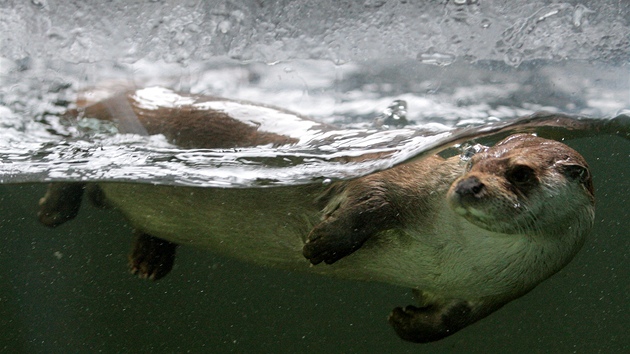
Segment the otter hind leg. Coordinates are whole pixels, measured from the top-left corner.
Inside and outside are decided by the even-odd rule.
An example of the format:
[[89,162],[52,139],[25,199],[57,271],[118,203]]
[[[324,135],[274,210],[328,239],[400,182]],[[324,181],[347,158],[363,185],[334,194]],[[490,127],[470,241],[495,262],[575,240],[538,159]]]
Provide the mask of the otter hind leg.
[[95,184],[88,184],[85,189],[86,189],[87,198],[90,202],[92,206],[101,209],[105,209],[109,207],[106,197],[99,185]]
[[431,306],[424,307],[408,306],[404,308],[399,307],[394,309],[390,315],[388,320],[398,335],[405,340],[417,343],[424,343],[436,341],[455,333],[469,324],[471,312],[471,307],[464,301],[452,303],[447,307]]
[[39,204],[38,218],[42,224],[51,227],[56,227],[76,217],[79,211],[83,194],[85,189],[85,183],[70,183],[61,182],[49,184],[46,194],[40,199]]
[[129,257],[129,262],[131,273],[137,275],[141,278],[156,280],[163,278],[172,270],[175,258],[177,244],[149,235],[135,229],[136,238],[132,252]]
[[398,335],[405,340],[417,343],[427,343],[442,339],[455,333],[473,323],[487,316],[511,300],[504,298],[487,298],[479,300],[469,301],[456,299],[444,301],[426,301],[423,292],[417,291],[416,294],[420,301],[420,307],[412,306],[395,308],[389,316],[388,320]]

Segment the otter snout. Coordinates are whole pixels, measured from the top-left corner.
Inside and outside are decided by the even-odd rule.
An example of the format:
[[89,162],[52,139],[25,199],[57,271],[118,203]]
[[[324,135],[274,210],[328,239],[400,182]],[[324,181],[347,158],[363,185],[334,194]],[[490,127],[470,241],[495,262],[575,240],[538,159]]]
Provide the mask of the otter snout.
[[491,218],[487,211],[487,197],[489,192],[488,187],[477,176],[471,176],[455,181],[451,187],[447,197],[451,207],[456,213],[465,217],[470,221],[479,225],[479,223],[485,224],[488,218]]
[[455,186],[453,191],[456,193],[459,198],[464,200],[469,199],[475,200],[480,198],[484,195],[486,190],[486,186],[475,176],[472,176],[459,181]]

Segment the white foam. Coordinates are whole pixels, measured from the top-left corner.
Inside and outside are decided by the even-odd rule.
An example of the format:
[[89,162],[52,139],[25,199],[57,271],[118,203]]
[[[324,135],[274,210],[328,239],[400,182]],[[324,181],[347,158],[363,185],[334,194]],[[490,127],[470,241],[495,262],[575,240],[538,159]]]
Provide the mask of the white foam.
[[138,104],[143,109],[155,110],[161,107],[166,108],[176,108],[194,104],[195,100],[193,97],[189,97],[183,96],[169,89],[161,87],[151,87],[137,90],[132,97]]

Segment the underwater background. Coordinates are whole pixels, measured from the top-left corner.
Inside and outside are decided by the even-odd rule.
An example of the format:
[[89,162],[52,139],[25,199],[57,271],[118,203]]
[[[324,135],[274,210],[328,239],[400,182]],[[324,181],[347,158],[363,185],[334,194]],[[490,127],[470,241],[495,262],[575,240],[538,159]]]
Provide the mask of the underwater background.
[[[75,178],[95,179],[100,168],[95,152],[107,146],[118,152],[109,169],[120,172],[107,178],[123,178],[133,168],[143,183],[175,183],[177,177],[203,188],[205,181],[191,178],[215,165],[206,160],[170,164],[169,179],[161,178],[145,160],[136,163],[139,152],[149,152],[156,161],[175,153],[161,141],[134,136],[119,140],[117,134],[102,127],[66,126],[58,118],[84,89],[115,81],[141,86],[163,85],[177,90],[273,104],[346,129],[366,129],[396,100],[404,100],[411,127],[430,127],[435,133],[468,126],[479,127],[544,110],[605,120],[626,115],[630,107],[630,8],[617,1],[531,1],[521,5],[508,1],[291,1],[144,1],[103,3],[96,1],[0,1],[0,352],[334,352],[526,353],[537,352],[618,353],[630,351],[628,304],[630,291],[630,139],[608,135],[566,140],[591,164],[597,201],[595,228],[582,250],[568,266],[523,297],[459,333],[435,343],[420,345],[400,341],[385,318],[394,307],[415,303],[410,290],[385,284],[357,282],[262,268],[189,247],[180,247],[173,272],[158,282],[140,280],[127,273],[127,258],[132,242],[131,229],[119,213],[84,204],[77,218],[53,230],[37,223],[37,206],[49,180],[69,178],[47,172],[77,167]],[[351,177],[367,171],[342,171]]]

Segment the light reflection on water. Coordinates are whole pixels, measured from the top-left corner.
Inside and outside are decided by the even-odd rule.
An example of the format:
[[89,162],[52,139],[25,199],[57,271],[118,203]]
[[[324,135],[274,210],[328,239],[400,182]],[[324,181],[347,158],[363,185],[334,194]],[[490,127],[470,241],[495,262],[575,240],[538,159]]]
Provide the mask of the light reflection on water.
[[[66,77],[68,84],[60,84],[59,76],[34,80],[22,80],[0,96],[0,148],[1,154],[0,182],[11,183],[68,180],[113,181],[198,186],[242,187],[273,184],[282,185],[300,184],[327,179],[350,178],[392,166],[448,143],[455,143],[512,122],[516,117],[542,110],[609,119],[622,107],[615,99],[621,94],[613,89],[584,93],[584,97],[574,97],[574,103],[568,104],[563,93],[554,91],[553,98],[533,102],[514,100],[514,93],[527,84],[503,83],[499,72],[496,83],[462,82],[454,92],[443,87],[443,93],[408,92],[392,95],[396,87],[366,84],[361,72],[354,66],[337,68],[334,75],[329,74],[330,62],[314,62],[309,66],[301,66],[299,74],[302,78],[322,76],[305,87],[300,80],[295,81],[295,71],[280,71],[274,66],[263,67],[207,68],[193,88],[197,92],[276,105],[312,115],[314,120],[338,126],[332,130],[298,133],[301,142],[290,146],[231,149],[182,149],[169,143],[162,135],[117,134],[116,127],[89,119],[70,121],[58,116],[68,107],[72,107],[77,91],[71,76]],[[394,117],[402,113],[411,123],[403,128],[382,126],[385,116]],[[455,72],[469,70],[472,77],[488,75],[487,68],[449,68]],[[539,81],[555,80],[574,64],[566,64]],[[256,73],[257,80],[246,84],[238,83],[245,72]],[[436,80],[430,77],[410,77],[405,80]],[[602,85],[601,80],[593,73],[593,85]],[[272,77],[283,74],[281,79],[274,86]],[[287,132],[294,128],[288,125],[277,129]],[[355,157],[363,155],[372,157],[358,161]],[[401,87],[411,86],[409,82],[400,82]],[[388,79],[375,76],[370,80]],[[42,95],[37,89],[49,90]],[[154,73],[156,68],[144,70]],[[402,111],[392,111],[393,106]]]

